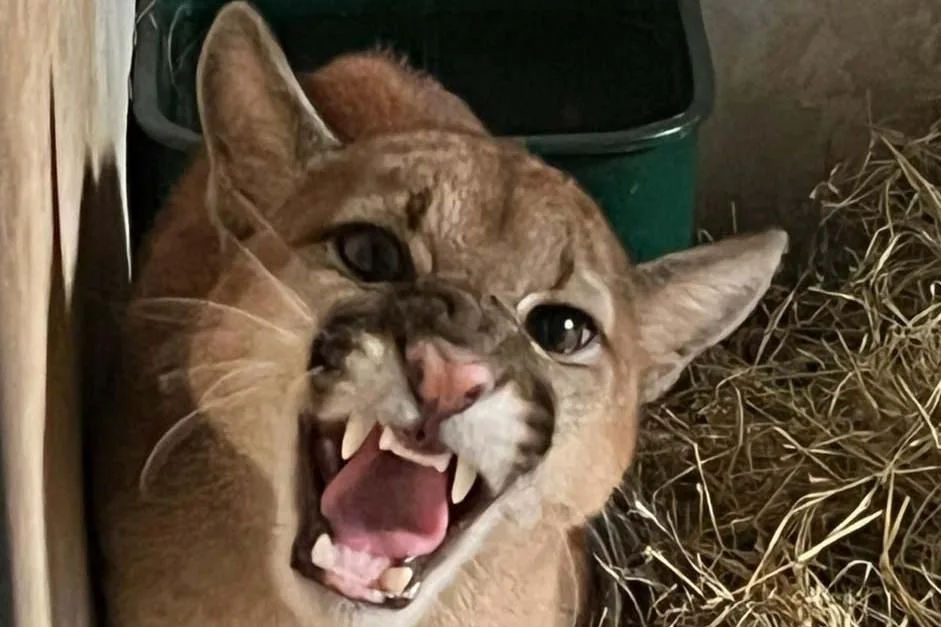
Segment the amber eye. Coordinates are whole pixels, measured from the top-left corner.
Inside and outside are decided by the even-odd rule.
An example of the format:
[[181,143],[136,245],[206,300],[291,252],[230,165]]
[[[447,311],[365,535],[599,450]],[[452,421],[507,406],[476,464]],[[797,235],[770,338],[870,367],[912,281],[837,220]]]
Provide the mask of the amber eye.
[[412,267],[410,259],[402,243],[388,230],[374,225],[357,223],[343,226],[334,233],[333,238],[338,256],[351,272],[364,282],[395,282],[404,280],[412,276]]
[[527,331],[535,342],[547,352],[560,355],[571,355],[589,346],[598,336],[597,326],[592,318],[581,310],[566,305],[554,304],[537,305],[528,315],[525,324]]

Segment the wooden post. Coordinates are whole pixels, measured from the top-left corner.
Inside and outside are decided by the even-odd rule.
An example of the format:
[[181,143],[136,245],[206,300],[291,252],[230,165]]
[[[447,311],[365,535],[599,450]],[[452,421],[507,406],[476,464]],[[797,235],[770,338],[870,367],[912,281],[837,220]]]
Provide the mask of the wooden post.
[[100,375],[107,372],[116,328],[116,316],[128,279],[126,190],[124,186],[127,97],[135,8],[130,0],[3,0],[0,10],[0,190],[0,447],[5,541],[0,546],[0,602],[0,623],[28,627],[86,626],[93,623],[88,582],[81,462],[81,412],[93,410],[107,383]]

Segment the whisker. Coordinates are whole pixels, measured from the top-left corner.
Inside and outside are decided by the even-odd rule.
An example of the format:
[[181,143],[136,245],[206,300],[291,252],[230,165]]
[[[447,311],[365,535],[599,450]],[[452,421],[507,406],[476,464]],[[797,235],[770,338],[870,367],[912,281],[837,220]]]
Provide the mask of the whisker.
[[[289,248],[285,241],[266,217],[251,200],[237,188],[226,184],[226,192],[235,199],[256,229],[273,235]],[[240,243],[240,238],[225,221],[217,206],[218,200],[218,190],[216,185],[208,185],[206,192],[206,202],[211,222],[218,230],[220,248],[225,251],[226,234],[235,242]]]
[[307,379],[312,376],[316,375],[320,373],[324,370],[324,366],[320,365],[314,367],[307,370],[296,377],[288,384],[292,387],[304,382]]
[[140,473],[139,480],[139,490],[142,494],[146,495],[150,478],[161,469],[169,454],[190,435],[195,427],[196,420],[207,409],[214,409],[255,389],[248,389],[238,391],[216,402],[204,404],[178,420],[160,439],[151,451]]
[[277,325],[266,319],[242,309],[226,304],[208,300],[188,297],[150,297],[137,300],[132,310],[137,309],[137,306],[150,304],[155,305],[165,304],[170,305],[184,305],[199,306],[218,310],[237,315],[284,336],[288,339],[296,342],[299,338],[298,334]]
[[158,374],[158,385],[164,385],[168,379],[176,377],[183,377],[209,370],[213,370],[238,365],[247,365],[245,366],[260,365],[275,366],[276,364],[270,361],[261,361],[243,358],[237,359],[214,362],[207,362],[190,366],[183,366],[167,370]]
[[145,320],[153,322],[170,323],[176,323],[178,324],[188,322],[183,316],[175,316],[151,312],[142,312],[137,306],[133,306],[128,309],[128,315],[141,320]]
[[574,595],[573,603],[571,609],[571,618],[570,627],[578,627],[581,618],[579,614],[579,608],[581,607],[580,592],[580,578],[578,574],[578,568],[574,553],[569,545],[566,532],[560,528],[554,528],[560,535],[565,554],[568,559],[572,588]]
[[494,294],[489,294],[492,300],[517,330],[522,329],[514,308],[507,303],[500,297]]
[[273,365],[266,363],[257,363],[250,366],[232,371],[224,375],[210,385],[200,397],[196,403],[196,408],[175,422],[160,438],[151,450],[139,474],[139,491],[146,496],[149,479],[160,470],[171,452],[191,434],[196,425],[197,420],[207,409],[214,409],[256,390],[257,386],[236,391],[224,397],[207,402],[213,392],[234,376]]
[[[277,278],[261,261],[255,254],[236,237],[229,232],[230,237],[239,249],[242,252],[248,257],[254,267],[260,270],[263,275],[270,280],[275,287],[305,320],[309,322],[313,319],[312,312],[303,301],[296,291],[291,288],[283,281]],[[280,237],[269,226],[267,231],[280,240]]]

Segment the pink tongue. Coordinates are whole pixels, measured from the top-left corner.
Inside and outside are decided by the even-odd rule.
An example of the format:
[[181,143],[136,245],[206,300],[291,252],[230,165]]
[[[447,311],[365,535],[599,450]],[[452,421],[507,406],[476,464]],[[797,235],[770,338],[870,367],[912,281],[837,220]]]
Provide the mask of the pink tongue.
[[379,430],[375,428],[363,445],[327,486],[321,498],[321,513],[331,524],[334,543],[377,556],[387,557],[393,560],[428,554],[436,549],[444,540],[448,524],[447,477],[434,469],[410,462],[378,448]]

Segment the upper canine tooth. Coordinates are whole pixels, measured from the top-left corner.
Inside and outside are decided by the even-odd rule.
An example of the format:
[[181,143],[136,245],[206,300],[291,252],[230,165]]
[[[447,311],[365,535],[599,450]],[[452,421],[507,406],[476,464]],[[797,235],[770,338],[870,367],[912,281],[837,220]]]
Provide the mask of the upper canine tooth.
[[375,420],[364,417],[358,414],[353,414],[348,420],[344,434],[341,447],[341,456],[344,461],[349,459],[360,448],[375,424]]
[[311,559],[313,564],[327,570],[331,569],[334,565],[336,560],[336,550],[330,537],[326,532],[319,536],[314,545],[311,552]]
[[411,568],[407,567],[393,567],[386,570],[380,577],[378,582],[381,589],[394,595],[401,595],[412,580],[413,572]]
[[470,491],[477,477],[477,473],[473,466],[468,463],[464,458],[459,456],[452,485],[451,494],[452,503],[456,505],[462,502],[466,497]]

